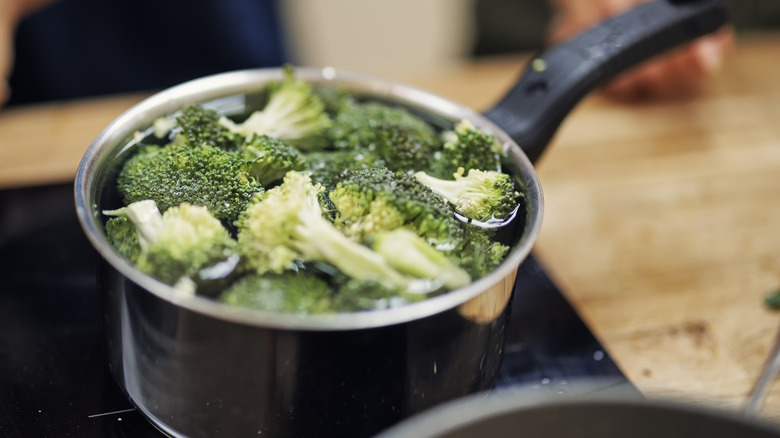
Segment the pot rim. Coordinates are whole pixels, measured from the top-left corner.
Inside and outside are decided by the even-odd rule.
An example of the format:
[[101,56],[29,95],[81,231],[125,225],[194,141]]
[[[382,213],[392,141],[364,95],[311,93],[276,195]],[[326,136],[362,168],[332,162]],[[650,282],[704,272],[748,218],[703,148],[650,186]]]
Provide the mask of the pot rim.
[[520,172],[530,213],[520,239],[504,260],[494,271],[464,287],[422,301],[393,308],[346,313],[304,315],[273,312],[228,305],[207,297],[185,294],[139,271],[113,248],[104,236],[97,206],[98,189],[112,160],[123,149],[126,142],[136,131],[148,128],[156,118],[173,113],[188,103],[210,101],[262,88],[270,82],[282,78],[282,68],[267,68],[233,71],[192,80],[156,93],[125,111],[105,128],[89,146],[78,167],[74,186],[77,217],[86,235],[100,256],[129,280],[156,296],[177,306],[218,319],[243,324],[268,328],[333,331],[373,328],[403,323],[437,314],[465,303],[514,273],[522,261],[527,257],[539,234],[543,212],[543,197],[540,181],[529,159],[516,143],[500,128],[481,114],[445,98],[409,85],[365,74],[337,70],[331,67],[295,67],[296,76],[308,81],[346,87],[351,90],[418,108],[451,121],[468,119],[476,126],[497,138]]
[[[742,428],[744,433],[758,432],[780,436],[780,427],[759,417],[751,417],[738,412],[684,398],[646,398],[627,382],[614,381],[607,378],[589,379],[578,379],[566,386],[566,392],[554,391],[543,392],[503,391],[495,394],[479,393],[438,405],[425,412],[419,413],[379,433],[375,438],[401,438],[411,436],[425,438],[446,437],[470,428],[502,421],[508,417],[518,416],[527,418],[537,413],[574,410],[586,408],[595,409],[600,413],[631,410],[652,416],[673,414],[686,415],[689,420],[702,422],[715,419]],[[484,432],[495,430],[484,426]]]

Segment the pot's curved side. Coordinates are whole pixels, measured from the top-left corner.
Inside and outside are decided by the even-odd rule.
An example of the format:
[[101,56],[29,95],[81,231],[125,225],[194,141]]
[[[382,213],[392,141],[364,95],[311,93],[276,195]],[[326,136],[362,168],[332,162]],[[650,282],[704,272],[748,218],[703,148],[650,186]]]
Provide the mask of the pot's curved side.
[[528,438],[594,437],[602,438],[653,438],[661,436],[667,438],[707,437],[712,438],[780,438],[780,428],[775,424],[745,417],[732,412],[680,401],[642,399],[633,392],[619,387],[605,387],[597,381],[571,382],[566,394],[555,394],[532,392],[506,392],[484,398],[472,396],[438,407],[399,424],[379,434],[374,438],[477,438],[513,436],[522,430],[522,436]]
[[308,437],[367,437],[430,407],[491,387],[498,372],[509,313],[514,276],[502,279],[472,302],[420,320],[378,328],[337,331],[285,330],[243,325],[212,318],[175,305],[152,294],[127,279],[112,266],[102,260],[99,268],[103,323],[112,372],[137,408],[162,430],[171,435],[193,437],[239,436]]

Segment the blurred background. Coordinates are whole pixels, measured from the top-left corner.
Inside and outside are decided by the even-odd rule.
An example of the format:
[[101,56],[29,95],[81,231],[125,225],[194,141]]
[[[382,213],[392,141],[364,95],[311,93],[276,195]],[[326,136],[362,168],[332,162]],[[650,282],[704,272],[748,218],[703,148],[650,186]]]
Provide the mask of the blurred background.
[[[296,63],[316,66],[331,65],[339,68],[379,74],[404,74],[438,68],[470,58],[535,50],[543,47],[551,13],[548,0],[377,0],[368,2],[361,0],[288,0],[281,3],[281,12],[290,56]],[[728,0],[735,26],[741,35],[780,27],[780,0]]]
[[[328,66],[394,78],[439,71],[469,60],[542,49],[552,16],[549,0],[264,0],[113,0],[20,0],[34,2],[51,3],[23,19],[13,37],[15,58],[9,81],[11,92],[8,106],[52,100],[60,100],[136,91],[155,91],[191,79],[225,71],[280,65],[285,62],[309,66]],[[740,35],[780,27],[780,0],[727,0],[732,9],[734,21]]]

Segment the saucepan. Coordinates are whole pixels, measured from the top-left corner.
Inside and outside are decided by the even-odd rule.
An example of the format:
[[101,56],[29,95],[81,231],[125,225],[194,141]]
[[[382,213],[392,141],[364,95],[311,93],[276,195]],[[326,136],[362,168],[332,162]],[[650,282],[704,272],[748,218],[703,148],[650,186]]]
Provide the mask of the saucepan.
[[234,308],[205,297],[186,295],[138,271],[110,246],[103,231],[103,210],[118,206],[113,187],[121,161],[131,152],[125,147],[136,131],[147,129],[156,118],[174,113],[189,103],[209,103],[227,113],[238,113],[252,101],[254,93],[282,77],[282,69],[264,69],[229,72],[184,83],[154,95],[126,111],[100,133],[85,154],[77,172],[75,194],[78,216],[85,233],[98,252],[98,279],[104,335],[110,369],[131,402],[160,430],[172,436],[355,437],[370,436],[410,416],[441,403],[491,388],[499,368],[517,267],[530,252],[540,229],[543,208],[542,191],[533,165],[565,116],[581,98],[608,78],[654,55],[718,29],[728,18],[722,2],[713,0],[677,1],[657,0],[613,19],[562,45],[536,55],[507,96],[485,115],[420,89],[379,78],[327,68],[296,68],[294,74],[313,83],[340,86],[360,95],[398,104],[452,124],[465,118],[506,146],[508,163],[524,189],[525,208],[519,212],[511,252],[493,272],[468,285],[435,298],[396,308],[366,312],[301,316]]
[[649,438],[659,437],[672,438],[706,437],[711,438],[780,438],[780,427],[774,423],[748,415],[682,399],[645,399],[626,386],[609,386],[597,381],[573,381],[562,391],[541,393],[509,391],[487,396],[469,396],[437,407],[415,416],[379,434],[375,438],[472,438],[521,436],[529,438],[620,438],[624,437]]

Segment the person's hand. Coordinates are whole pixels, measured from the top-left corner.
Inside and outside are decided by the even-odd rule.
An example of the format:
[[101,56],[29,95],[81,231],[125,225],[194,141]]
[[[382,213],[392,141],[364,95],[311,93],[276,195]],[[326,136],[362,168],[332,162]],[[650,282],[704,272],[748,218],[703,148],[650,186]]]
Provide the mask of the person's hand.
[[0,0],[0,108],[7,101],[10,96],[10,91],[8,85],[8,81],[13,63],[13,37],[18,23],[22,18],[40,7],[53,1],[54,0]]
[[[649,61],[617,77],[604,87],[604,94],[609,97],[624,100],[671,97],[689,92],[695,89],[702,79],[717,72],[720,68],[728,51],[734,46],[735,35],[732,28],[724,28],[714,34],[699,39],[688,45],[655,59]],[[559,42],[575,35],[610,17],[650,0],[550,0],[555,17],[550,27],[549,38],[550,42]]]

